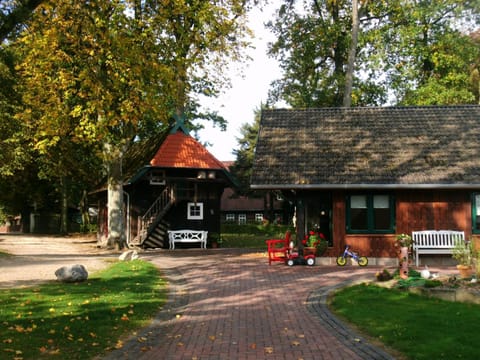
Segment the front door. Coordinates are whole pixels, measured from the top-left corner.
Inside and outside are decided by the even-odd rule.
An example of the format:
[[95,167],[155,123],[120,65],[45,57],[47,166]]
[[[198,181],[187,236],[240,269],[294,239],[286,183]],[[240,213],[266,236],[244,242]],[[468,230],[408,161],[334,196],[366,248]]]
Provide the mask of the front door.
[[313,196],[308,199],[305,204],[305,234],[312,230],[322,233],[328,241],[330,247],[333,246],[332,229],[332,199],[330,194],[322,194],[318,196]]

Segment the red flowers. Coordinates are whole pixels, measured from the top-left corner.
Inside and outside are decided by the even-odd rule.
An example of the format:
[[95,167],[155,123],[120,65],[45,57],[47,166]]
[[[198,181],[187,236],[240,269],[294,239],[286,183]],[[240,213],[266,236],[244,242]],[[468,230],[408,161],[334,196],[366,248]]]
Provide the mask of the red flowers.
[[326,239],[323,233],[317,232],[310,230],[307,235],[306,234],[303,240],[302,239],[302,244],[306,247],[317,247],[321,242],[326,240]]

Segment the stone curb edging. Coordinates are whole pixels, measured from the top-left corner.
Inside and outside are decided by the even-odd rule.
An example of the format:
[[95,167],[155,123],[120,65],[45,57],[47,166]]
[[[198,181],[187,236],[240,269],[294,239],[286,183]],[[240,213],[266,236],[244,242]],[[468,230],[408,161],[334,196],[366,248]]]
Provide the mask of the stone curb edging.
[[116,360],[120,359],[135,360],[140,356],[138,355],[146,351],[150,351],[152,347],[158,344],[158,338],[162,335],[166,334],[168,327],[173,326],[174,321],[177,319],[177,315],[181,315],[185,310],[189,302],[189,297],[186,285],[186,281],[181,272],[175,269],[161,269],[162,275],[168,282],[167,295],[167,300],[165,304],[157,314],[151,323],[147,327],[143,328],[137,333],[126,340],[122,348],[113,350],[101,358],[107,360]]
[[[334,291],[363,281],[361,280],[353,280],[327,287],[320,288],[310,293],[307,299],[306,305],[308,310],[323,322],[326,327],[330,328],[332,334],[344,344],[352,349],[357,355],[366,360],[394,360],[395,358],[381,349],[369,343],[357,334],[331,312],[329,310],[327,304],[328,296]],[[364,282],[369,280],[364,279]]]

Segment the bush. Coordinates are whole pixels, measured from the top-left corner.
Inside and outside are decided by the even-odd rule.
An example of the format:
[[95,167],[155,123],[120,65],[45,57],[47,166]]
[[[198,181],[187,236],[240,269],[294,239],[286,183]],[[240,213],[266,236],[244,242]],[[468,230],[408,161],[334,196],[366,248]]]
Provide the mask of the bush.
[[390,272],[386,269],[382,269],[384,270],[382,271],[377,272],[375,276],[376,276],[377,281],[387,281],[392,279],[393,277]]
[[228,248],[259,248],[263,249],[266,247],[265,240],[273,238],[283,239],[287,230],[291,231],[293,236],[292,240],[295,240],[295,234],[293,228],[284,225],[242,224],[243,225],[225,223],[221,227],[221,247]]
[[221,225],[221,234],[252,234],[256,235],[279,236],[279,235],[283,236],[288,229],[294,232],[292,228],[288,226],[284,225],[274,225],[270,224],[264,225],[259,223],[257,224],[242,224],[242,225],[230,223],[225,223]]
[[427,288],[432,288],[440,286],[444,285],[443,284],[440,280],[434,280],[426,279],[425,282],[424,287]]

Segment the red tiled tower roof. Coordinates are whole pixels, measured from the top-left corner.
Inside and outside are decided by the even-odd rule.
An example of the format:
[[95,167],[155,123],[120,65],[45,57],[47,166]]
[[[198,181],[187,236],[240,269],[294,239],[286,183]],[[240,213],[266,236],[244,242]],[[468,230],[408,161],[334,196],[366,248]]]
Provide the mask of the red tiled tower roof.
[[192,137],[180,131],[173,132],[175,133],[170,133],[157,151],[155,155],[150,161],[150,165],[156,167],[188,168],[205,169],[225,169],[225,168],[221,161],[217,160],[208,150]]

